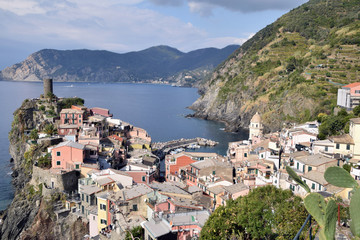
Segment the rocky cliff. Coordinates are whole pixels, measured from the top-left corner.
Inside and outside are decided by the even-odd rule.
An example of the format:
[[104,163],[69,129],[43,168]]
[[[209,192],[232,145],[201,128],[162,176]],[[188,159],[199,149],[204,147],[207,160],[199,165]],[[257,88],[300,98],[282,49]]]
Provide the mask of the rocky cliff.
[[55,194],[48,198],[44,198],[42,192],[42,184],[34,185],[30,184],[32,176],[33,165],[38,157],[47,150],[48,145],[44,144],[29,144],[29,137],[25,134],[26,130],[33,129],[42,130],[50,122],[43,112],[39,111],[39,105],[45,103],[39,103],[39,100],[25,100],[19,109],[15,111],[11,130],[9,134],[10,145],[9,150],[14,161],[13,174],[13,184],[15,191],[15,196],[10,206],[3,212],[0,235],[1,239],[82,239],[86,231],[86,227],[75,218],[75,219],[70,216],[64,219],[58,220],[55,215],[56,206],[61,205],[65,197],[60,193]]
[[45,49],[32,54],[22,62],[6,68],[0,72],[0,79],[14,81],[38,81],[47,78],[52,78],[56,81],[73,81],[96,82],[151,82],[170,83],[183,86],[190,86],[211,72],[214,68],[228,57],[233,52],[240,46],[236,45],[231,45],[222,49],[211,48],[201,49],[185,53],[173,48],[166,46],[159,46],[146,49],[142,51],[119,54],[107,51],[73,50],[62,51],[50,49]]
[[222,64],[215,69],[210,78],[202,82],[199,90],[202,96],[190,107],[196,111],[195,116],[213,120],[218,120],[226,122],[228,130],[235,131],[241,127],[248,127],[251,118],[255,112],[261,113],[265,126],[268,130],[276,130],[282,127],[283,122],[302,122],[313,119],[320,113],[330,113],[336,104],[337,87],[360,80],[358,72],[360,68],[360,23],[359,19],[360,5],[358,0],[339,1],[335,0],[311,0],[286,14],[257,33],[237,50]]

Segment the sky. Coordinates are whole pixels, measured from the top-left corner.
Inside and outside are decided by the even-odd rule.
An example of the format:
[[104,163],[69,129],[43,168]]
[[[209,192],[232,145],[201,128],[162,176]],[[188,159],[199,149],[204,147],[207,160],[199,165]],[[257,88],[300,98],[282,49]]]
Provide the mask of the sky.
[[159,45],[168,45],[185,52],[208,47],[222,48],[231,44],[242,44],[257,32],[290,10],[306,2],[306,0],[0,0],[0,70],[24,60],[31,54],[42,49],[53,49],[66,50],[79,49],[106,50],[121,53],[140,50]]

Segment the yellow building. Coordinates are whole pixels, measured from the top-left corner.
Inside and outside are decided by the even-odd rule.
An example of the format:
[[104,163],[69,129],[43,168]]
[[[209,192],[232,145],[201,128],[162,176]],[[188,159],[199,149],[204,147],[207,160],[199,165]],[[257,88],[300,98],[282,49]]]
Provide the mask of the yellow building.
[[354,143],[353,158],[358,159],[360,159],[360,118],[352,118],[354,119],[350,119],[349,135],[352,137]]
[[109,209],[109,202],[107,198],[108,194],[106,193],[101,193],[97,195],[97,199],[98,215],[98,229],[99,233],[103,228],[105,228],[111,224],[110,214]]
[[334,154],[338,154],[350,157],[353,155],[354,149],[354,141],[352,137],[348,134],[342,134],[344,135],[337,136],[333,136],[329,139],[334,143]]

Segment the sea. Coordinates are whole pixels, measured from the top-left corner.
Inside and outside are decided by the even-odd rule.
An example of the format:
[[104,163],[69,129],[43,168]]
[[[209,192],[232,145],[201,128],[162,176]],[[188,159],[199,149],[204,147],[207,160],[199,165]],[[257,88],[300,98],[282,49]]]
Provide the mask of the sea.
[[[219,142],[218,146],[212,147],[203,147],[197,150],[204,152],[215,152],[222,155],[226,155],[228,142],[243,140],[248,137],[248,131],[244,130],[236,133],[224,132],[224,123],[193,118],[186,118],[186,116],[194,112],[188,108],[199,96],[196,88],[173,87],[168,85],[140,84],[126,83],[54,83],[54,94],[59,97],[79,97],[85,99],[85,106],[90,107],[100,107],[109,109],[116,119],[117,118],[147,130],[151,137],[153,142],[166,141],[184,138],[202,137]],[[5,209],[11,202],[14,196],[14,192],[11,183],[11,169],[10,156],[8,150],[9,146],[8,135],[13,117],[13,112],[20,106],[24,99],[29,98],[38,98],[43,92],[43,86],[41,82],[14,82],[0,81],[0,104],[2,113],[0,119],[0,172],[1,176],[0,181],[0,210]]]

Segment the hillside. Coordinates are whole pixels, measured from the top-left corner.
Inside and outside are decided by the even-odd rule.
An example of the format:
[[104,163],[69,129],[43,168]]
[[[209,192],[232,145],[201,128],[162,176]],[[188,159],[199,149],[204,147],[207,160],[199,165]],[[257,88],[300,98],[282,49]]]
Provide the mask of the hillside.
[[[184,85],[191,85],[209,73],[239,47],[238,45],[232,45],[222,49],[210,48],[201,49],[185,53],[173,48],[166,46],[161,46],[153,47],[140,51],[121,54],[105,51],[77,50],[68,50],[64,51],[49,49],[45,49],[32,54],[24,61],[7,68],[0,72],[0,79],[7,80],[24,81],[37,81],[47,78],[52,78],[56,81],[75,81],[98,82],[149,82],[161,80]],[[191,76],[185,80],[185,76]]]
[[284,15],[273,23],[267,26],[256,34],[231,55],[226,61],[215,69],[210,78],[202,82],[200,89],[202,96],[190,107],[196,111],[195,116],[215,120],[227,122],[227,129],[235,131],[241,127],[247,127],[251,118],[256,111],[262,114],[265,126],[269,130],[278,130],[285,121],[302,122],[315,118],[321,112],[327,113],[331,112],[336,103],[337,88],[344,84],[360,81],[360,0],[311,0],[310,1]]

